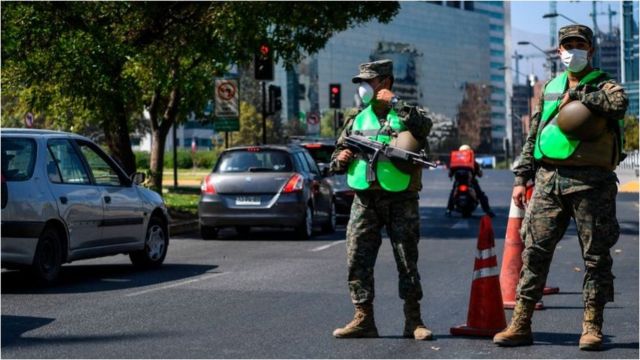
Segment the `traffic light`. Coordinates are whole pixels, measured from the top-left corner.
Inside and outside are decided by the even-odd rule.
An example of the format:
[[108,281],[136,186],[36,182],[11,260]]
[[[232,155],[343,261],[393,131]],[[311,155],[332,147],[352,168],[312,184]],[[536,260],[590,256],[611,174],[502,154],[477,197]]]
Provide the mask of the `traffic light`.
[[341,84],[330,84],[329,87],[329,107],[332,108],[337,109],[341,108]]
[[282,94],[281,87],[272,85],[269,85],[268,91],[269,97],[269,113],[274,114],[282,109]]
[[267,80],[271,81],[274,77],[274,73],[273,52],[271,48],[268,43],[265,42],[260,44],[260,46],[254,57],[255,77],[256,80]]

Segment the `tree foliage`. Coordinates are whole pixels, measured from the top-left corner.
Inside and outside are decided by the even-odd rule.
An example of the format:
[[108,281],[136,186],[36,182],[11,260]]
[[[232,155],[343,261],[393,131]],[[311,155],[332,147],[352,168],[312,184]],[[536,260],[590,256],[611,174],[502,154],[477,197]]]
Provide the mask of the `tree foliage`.
[[624,151],[633,151],[639,149],[639,126],[638,117],[631,115],[626,115],[624,121]]
[[83,133],[88,128],[101,130],[112,154],[121,161],[128,173],[135,170],[135,161],[129,137],[134,125],[142,119],[143,107],[148,112],[153,144],[150,163],[152,183],[157,190],[160,186],[166,136],[172,125],[184,118],[187,113],[201,110],[213,92],[213,77],[222,75],[231,63],[245,64],[251,61],[259,44],[267,40],[279,60],[289,66],[297,62],[302,56],[319,51],[334,34],[360,23],[374,19],[386,23],[398,12],[398,2],[6,2],[2,10],[2,67],[3,113],[13,125],[28,111],[36,113],[39,119],[49,119],[40,125]]

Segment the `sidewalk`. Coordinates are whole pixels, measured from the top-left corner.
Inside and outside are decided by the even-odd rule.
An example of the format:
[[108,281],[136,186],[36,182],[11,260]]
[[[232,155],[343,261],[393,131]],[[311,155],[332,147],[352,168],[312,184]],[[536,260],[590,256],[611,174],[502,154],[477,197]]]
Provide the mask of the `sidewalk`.
[[620,182],[619,187],[619,192],[633,192],[637,193],[640,192],[640,184],[639,180],[638,175],[635,170],[631,169],[617,169],[616,173]]

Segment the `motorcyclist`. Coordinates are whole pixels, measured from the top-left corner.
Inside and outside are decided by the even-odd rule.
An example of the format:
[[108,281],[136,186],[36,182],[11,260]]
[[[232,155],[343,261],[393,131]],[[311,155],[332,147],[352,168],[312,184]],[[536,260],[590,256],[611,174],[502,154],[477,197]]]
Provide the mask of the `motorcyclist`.
[[[480,203],[484,212],[488,215],[493,218],[495,214],[490,207],[487,196],[481,189],[476,177],[482,177],[483,173],[478,163],[474,161],[474,169],[471,171],[464,169],[449,169],[449,177],[452,178],[457,171],[468,171],[471,177],[469,182],[476,195],[476,196]],[[451,190],[445,215],[450,216],[454,206],[454,193],[457,185],[454,180],[454,185]],[[466,150],[473,151],[469,145],[465,144],[459,147],[460,152]]]

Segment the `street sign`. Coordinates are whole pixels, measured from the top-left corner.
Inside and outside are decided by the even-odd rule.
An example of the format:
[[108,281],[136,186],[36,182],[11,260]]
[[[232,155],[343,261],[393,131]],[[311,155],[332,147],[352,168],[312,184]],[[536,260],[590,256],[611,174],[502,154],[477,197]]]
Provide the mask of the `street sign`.
[[33,114],[29,112],[25,115],[25,116],[24,120],[25,124],[28,128],[31,128],[33,125]]
[[320,132],[320,118],[318,114],[314,112],[310,112],[312,113],[308,113],[307,120],[307,134],[319,134]]
[[239,117],[239,104],[238,81],[237,79],[215,79],[215,104],[214,109],[216,118],[235,118]]
[[226,119],[216,118],[214,121],[213,125],[215,132],[234,131],[239,131],[240,128],[238,119]]

